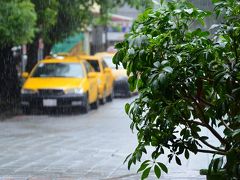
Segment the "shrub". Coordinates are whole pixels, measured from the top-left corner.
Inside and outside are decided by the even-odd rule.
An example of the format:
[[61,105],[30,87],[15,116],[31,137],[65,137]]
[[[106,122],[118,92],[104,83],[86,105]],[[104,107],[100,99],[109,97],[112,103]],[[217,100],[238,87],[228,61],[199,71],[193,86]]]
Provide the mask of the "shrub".
[[[202,30],[205,28],[194,28],[197,23],[204,25],[204,19],[211,14],[196,8],[187,1],[174,1],[163,4],[159,10],[147,9],[135,22],[131,31],[123,42],[116,45],[118,51],[113,60],[115,64],[122,63],[127,70],[131,89],[138,89],[140,95],[130,104],[126,104],[125,109],[132,121],[131,129],[137,131],[138,145],[133,153],[126,158],[129,168],[138,161],[141,162],[142,155],[147,154],[148,146],[155,147],[151,154],[151,160],[144,161],[138,171],[142,173],[142,180],[147,177],[152,168],[157,177],[161,177],[161,171],[167,172],[166,166],[159,160],[162,155],[168,153],[169,163],[174,159],[177,164],[181,165],[180,155],[184,155],[187,160],[191,154],[204,153],[213,154],[213,159],[209,167],[209,173],[224,170],[230,179],[239,178],[240,148],[240,74],[239,70],[240,66],[239,58],[240,54],[239,42],[240,38],[240,23],[239,19],[240,3],[236,0],[214,0],[216,15],[224,19],[223,23],[211,26],[211,30],[216,30],[214,34],[210,34],[208,30]],[[202,129],[207,129],[217,140],[220,144],[212,144],[207,134],[203,134]]]

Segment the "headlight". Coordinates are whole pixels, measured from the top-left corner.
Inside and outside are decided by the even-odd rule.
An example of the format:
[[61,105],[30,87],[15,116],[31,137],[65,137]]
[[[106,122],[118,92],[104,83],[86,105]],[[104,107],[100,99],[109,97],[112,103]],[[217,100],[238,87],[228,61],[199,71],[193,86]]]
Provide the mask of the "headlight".
[[82,88],[72,88],[74,89],[69,89],[65,90],[65,94],[83,94],[84,92]]
[[21,94],[37,94],[39,92],[37,90],[27,89],[22,89],[21,92]]

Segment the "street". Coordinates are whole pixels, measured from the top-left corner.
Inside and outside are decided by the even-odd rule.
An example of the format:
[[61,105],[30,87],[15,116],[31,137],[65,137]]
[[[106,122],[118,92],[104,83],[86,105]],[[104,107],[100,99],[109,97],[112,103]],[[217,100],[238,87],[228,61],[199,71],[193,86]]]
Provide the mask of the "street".
[[[133,166],[131,171],[127,171],[127,164],[123,164],[125,157],[134,150],[136,143],[136,134],[132,133],[129,127],[130,121],[124,111],[124,104],[128,101],[132,101],[134,97],[130,99],[116,99],[112,102],[108,103],[96,110],[91,111],[87,114],[66,114],[56,115],[52,114],[34,115],[27,116],[23,115],[14,117],[0,123],[0,147],[1,151],[0,156],[0,180],[11,179],[21,180],[32,179],[36,180],[65,179],[96,180],[100,179],[109,180],[136,180],[141,178],[136,173],[138,166]],[[210,156],[202,154],[198,156],[192,155],[189,161],[183,161],[182,167],[178,166],[174,163],[170,165],[170,171],[168,175],[163,175],[162,179],[205,179],[199,173],[199,169],[206,168],[210,160]],[[156,179],[152,172],[149,179]],[[167,163],[167,158],[162,160]]]

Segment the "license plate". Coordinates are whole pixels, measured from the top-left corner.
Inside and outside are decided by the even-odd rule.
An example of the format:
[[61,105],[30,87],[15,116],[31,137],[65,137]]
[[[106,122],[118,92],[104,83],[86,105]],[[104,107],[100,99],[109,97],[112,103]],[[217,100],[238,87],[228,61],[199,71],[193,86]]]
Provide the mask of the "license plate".
[[57,106],[57,100],[55,99],[44,99],[43,102],[43,106],[48,107],[53,107]]

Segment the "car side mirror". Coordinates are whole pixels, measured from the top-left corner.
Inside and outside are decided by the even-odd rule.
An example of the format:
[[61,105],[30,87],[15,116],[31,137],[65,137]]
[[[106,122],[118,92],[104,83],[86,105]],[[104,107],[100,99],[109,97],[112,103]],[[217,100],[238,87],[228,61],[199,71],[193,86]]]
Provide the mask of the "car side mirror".
[[97,78],[97,74],[95,72],[92,72],[88,73],[88,78]]
[[23,72],[21,76],[22,78],[27,79],[29,77],[29,73],[27,72]]

